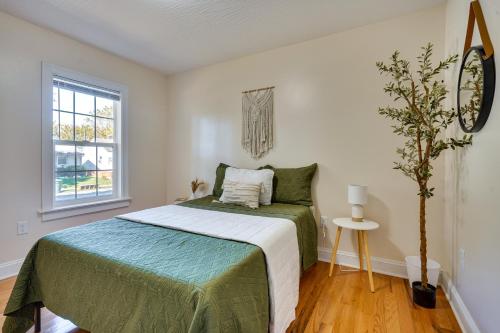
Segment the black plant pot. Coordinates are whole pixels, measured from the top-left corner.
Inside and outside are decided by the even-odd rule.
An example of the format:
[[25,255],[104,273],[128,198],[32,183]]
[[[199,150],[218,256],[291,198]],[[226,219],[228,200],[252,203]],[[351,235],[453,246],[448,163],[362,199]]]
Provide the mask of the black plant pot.
[[415,281],[412,283],[413,301],[414,303],[423,307],[428,308],[435,308],[436,304],[436,287],[435,287],[427,283],[427,288],[423,288],[421,281]]

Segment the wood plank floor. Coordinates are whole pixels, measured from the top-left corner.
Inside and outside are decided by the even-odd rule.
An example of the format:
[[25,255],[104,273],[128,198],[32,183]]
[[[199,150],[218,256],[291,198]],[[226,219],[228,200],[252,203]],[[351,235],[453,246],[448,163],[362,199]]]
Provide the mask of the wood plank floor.
[[[411,298],[411,291],[406,280],[379,274],[374,274],[376,293],[370,293],[368,285],[368,280],[366,272],[353,271],[335,266],[335,275],[328,279],[328,264],[320,262],[305,273],[301,280],[299,304],[297,308],[297,319],[288,329],[287,333],[318,332],[402,332],[406,333],[419,332],[461,332],[458,324],[442,290],[438,289],[436,309],[430,310],[413,305]],[[42,332],[49,333],[85,333],[70,322],[59,317],[44,308],[42,312]],[[0,281],[0,314],[2,314],[16,278]],[[0,327],[6,317],[0,316]]]

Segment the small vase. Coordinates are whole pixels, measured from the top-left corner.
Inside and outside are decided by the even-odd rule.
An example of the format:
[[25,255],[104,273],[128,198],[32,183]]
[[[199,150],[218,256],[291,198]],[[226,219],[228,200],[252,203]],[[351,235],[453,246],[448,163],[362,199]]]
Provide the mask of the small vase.
[[189,195],[189,200],[192,200],[197,198],[196,193],[197,192],[192,192],[190,196]]
[[[420,256],[406,256],[405,259],[407,271],[408,279],[411,288],[414,281],[421,281],[421,265]],[[427,260],[427,275],[429,284],[437,286],[439,278],[441,268],[440,264],[436,261],[429,258]]]

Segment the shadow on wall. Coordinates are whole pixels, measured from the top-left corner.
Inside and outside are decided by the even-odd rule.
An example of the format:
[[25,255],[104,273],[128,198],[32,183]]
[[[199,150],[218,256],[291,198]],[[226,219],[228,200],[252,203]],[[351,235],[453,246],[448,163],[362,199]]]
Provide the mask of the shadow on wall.
[[[393,253],[395,258],[402,258],[405,256],[401,250],[395,244],[390,241],[390,237],[386,236],[391,233],[391,226],[398,221],[394,221],[391,216],[391,211],[387,205],[382,200],[370,193],[368,195],[368,202],[365,208],[367,218],[372,219],[380,223],[380,227],[376,232],[380,235],[376,238],[380,241],[383,241],[383,244],[378,244],[384,246],[384,253]],[[355,241],[354,234],[351,238],[354,243]],[[390,220],[393,223],[389,223]]]

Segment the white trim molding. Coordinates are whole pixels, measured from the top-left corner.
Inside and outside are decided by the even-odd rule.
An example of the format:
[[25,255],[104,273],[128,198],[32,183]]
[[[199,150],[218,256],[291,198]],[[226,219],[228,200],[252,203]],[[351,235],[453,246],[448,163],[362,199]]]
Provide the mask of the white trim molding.
[[23,263],[24,259],[19,259],[15,260],[2,263],[0,263],[0,280],[2,280],[17,275],[20,270]]
[[39,210],[39,214],[41,215],[43,221],[50,221],[74,216],[93,213],[121,208],[129,206],[132,199],[128,197],[124,198],[93,202],[69,206],[59,207],[46,210]]
[[[376,257],[371,256],[372,267],[372,271],[374,272],[392,276],[400,277],[405,279],[407,278],[406,265],[404,262],[388,259]],[[336,263],[340,265],[359,269],[359,262],[358,255],[352,252],[338,250],[340,251],[337,252]],[[331,252],[333,250],[326,248],[318,248],[319,260],[325,262],[330,262]]]
[[[128,88],[124,85],[44,62],[42,62],[42,148],[42,206],[40,212],[43,221],[48,221],[66,217],[124,207],[129,205],[130,200],[128,190],[128,169],[127,112]],[[98,90],[105,89],[120,95],[120,103],[116,105],[116,111],[114,115],[114,138],[112,143],[76,141],[75,138],[69,141],[59,140],[54,141],[52,132],[53,98],[53,83],[54,78],[69,80],[78,84],[88,85]],[[55,144],[81,146],[109,147],[113,147],[113,162],[112,177],[113,189],[112,194],[87,198],[77,198],[57,201],[55,195],[55,161],[54,156]],[[95,169],[99,172],[96,159],[96,165]],[[73,96],[73,107],[75,101]]]
[[462,299],[457,289],[453,283],[449,275],[443,272],[442,271],[440,284],[451,306],[457,320],[463,332],[468,333],[481,333],[476,323]]

